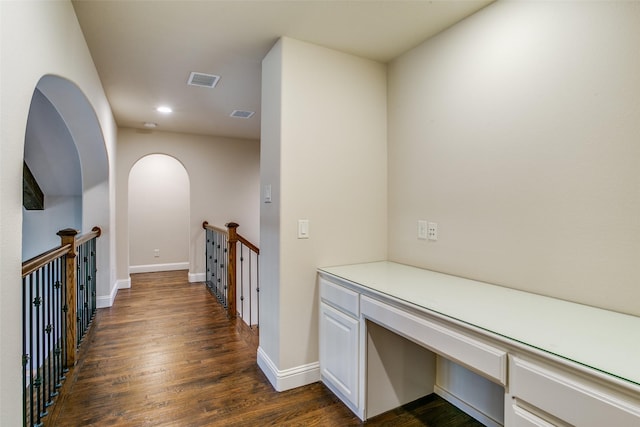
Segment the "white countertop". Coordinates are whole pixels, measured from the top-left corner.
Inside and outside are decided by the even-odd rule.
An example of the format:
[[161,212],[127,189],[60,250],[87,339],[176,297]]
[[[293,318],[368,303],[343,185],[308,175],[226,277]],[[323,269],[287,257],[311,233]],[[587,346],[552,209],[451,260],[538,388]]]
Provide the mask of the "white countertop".
[[640,317],[628,315],[480,282],[390,262],[376,262],[341,266],[320,268],[321,271],[369,289],[446,316],[617,377],[640,386]]

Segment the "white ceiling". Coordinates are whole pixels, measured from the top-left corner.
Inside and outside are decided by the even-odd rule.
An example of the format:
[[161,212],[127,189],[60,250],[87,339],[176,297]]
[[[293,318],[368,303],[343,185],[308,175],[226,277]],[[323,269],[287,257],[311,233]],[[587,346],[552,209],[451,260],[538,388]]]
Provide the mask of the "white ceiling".
[[[73,4],[118,125],[122,127],[143,128],[143,122],[157,122],[159,130],[258,139],[260,135],[261,60],[280,36],[287,36],[385,63],[482,8],[494,0],[442,0],[438,1],[416,0],[254,0],[146,1],[74,0]],[[220,75],[221,79],[213,90],[186,85],[192,71]],[[235,109],[256,111],[251,119],[230,118],[230,113]],[[172,105],[174,112],[170,115],[163,115],[153,110],[160,104]]]

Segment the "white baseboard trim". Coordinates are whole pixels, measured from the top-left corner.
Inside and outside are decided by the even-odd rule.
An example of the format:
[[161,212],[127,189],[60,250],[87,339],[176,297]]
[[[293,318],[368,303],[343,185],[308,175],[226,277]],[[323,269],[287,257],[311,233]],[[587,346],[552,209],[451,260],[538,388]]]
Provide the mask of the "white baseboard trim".
[[263,349],[259,347],[257,353],[257,361],[258,365],[269,380],[276,391],[280,392],[320,381],[320,369],[319,362],[316,362],[284,370],[279,370]]
[[[112,288],[110,295],[104,296],[96,296],[96,308],[107,308],[112,306],[115,300],[118,290],[118,289],[122,289],[121,282],[126,282],[122,280],[118,280]],[[128,287],[130,287],[130,279],[128,279]]]
[[127,289],[131,288],[131,278],[129,277],[130,278],[118,280],[117,283],[117,288],[120,289]]
[[488,427],[503,427],[503,424],[494,419],[472,406],[468,404],[456,396],[436,384],[434,387],[434,393],[450,403]]
[[184,270],[189,268],[189,262],[184,262],[180,263],[176,263],[156,264],[145,265],[129,266],[129,273],[137,273],[158,272],[165,271]]
[[188,280],[190,283],[199,282],[204,282],[206,279],[206,273],[190,273],[192,272],[188,273]]

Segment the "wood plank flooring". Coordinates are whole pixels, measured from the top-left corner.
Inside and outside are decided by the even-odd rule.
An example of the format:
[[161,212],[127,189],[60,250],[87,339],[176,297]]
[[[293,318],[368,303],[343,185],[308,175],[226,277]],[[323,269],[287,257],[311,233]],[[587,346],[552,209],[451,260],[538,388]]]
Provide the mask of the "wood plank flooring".
[[362,423],[329,391],[319,383],[279,393],[275,392],[256,363],[257,333],[247,329],[241,321],[230,322],[221,307],[203,284],[188,284],[186,271],[132,275],[132,288],[119,291],[113,307],[98,310],[94,324],[82,345],[78,365],[70,374],[63,388],[63,392],[45,420],[45,426],[348,426],[362,425],[476,427],[480,424],[433,395]]

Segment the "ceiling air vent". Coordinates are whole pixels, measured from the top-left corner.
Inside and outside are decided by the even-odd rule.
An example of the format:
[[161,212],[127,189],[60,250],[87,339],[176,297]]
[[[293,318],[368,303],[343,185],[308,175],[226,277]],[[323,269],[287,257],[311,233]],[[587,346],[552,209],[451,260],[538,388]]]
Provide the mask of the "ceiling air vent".
[[238,118],[242,118],[247,119],[251,117],[255,114],[255,112],[249,111],[238,110],[234,110],[230,115],[231,117]]
[[214,75],[195,72],[191,72],[188,82],[188,85],[210,88],[214,88],[219,80],[221,76]]

